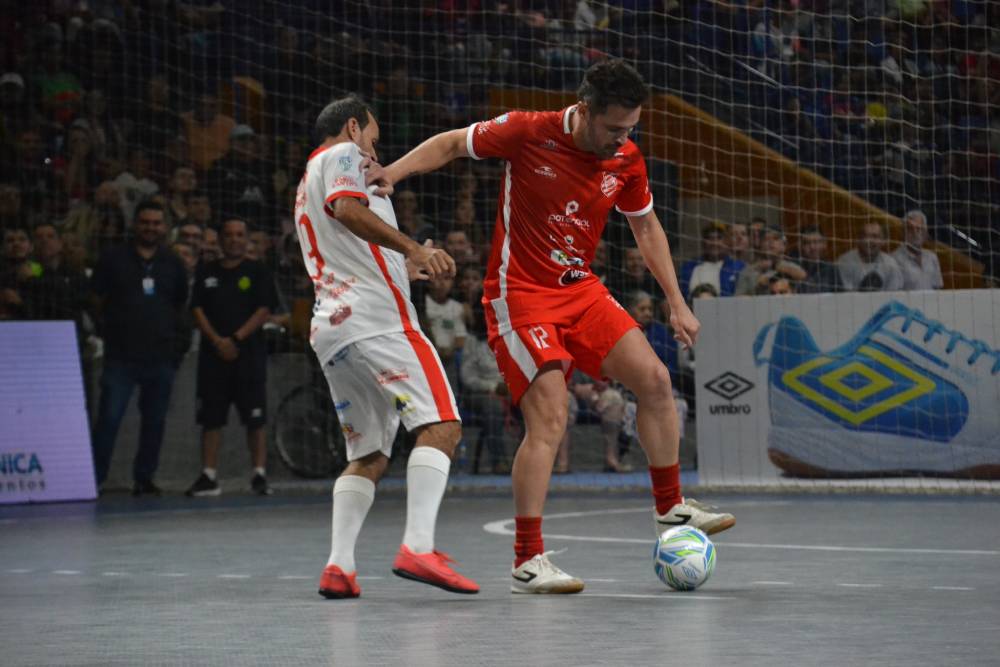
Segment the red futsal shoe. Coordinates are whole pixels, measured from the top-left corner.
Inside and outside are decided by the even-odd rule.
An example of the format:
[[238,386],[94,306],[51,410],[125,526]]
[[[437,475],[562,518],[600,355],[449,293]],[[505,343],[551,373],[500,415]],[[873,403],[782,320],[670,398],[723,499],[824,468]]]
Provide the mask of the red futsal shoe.
[[356,581],[356,571],[349,574],[344,573],[338,565],[327,565],[322,573],[318,593],[328,599],[355,598],[360,597],[361,591]]
[[405,545],[401,545],[393,565],[393,573],[400,577],[435,586],[450,592],[465,594],[475,594],[479,592],[479,586],[475,582],[453,570],[449,564],[456,562],[447,555],[438,551],[418,554],[413,552]]

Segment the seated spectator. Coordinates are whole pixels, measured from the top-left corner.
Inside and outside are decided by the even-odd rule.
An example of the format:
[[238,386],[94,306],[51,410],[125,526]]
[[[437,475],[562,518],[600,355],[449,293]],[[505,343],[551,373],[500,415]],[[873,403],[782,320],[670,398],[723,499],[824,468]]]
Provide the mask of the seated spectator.
[[667,326],[654,319],[654,308],[652,296],[642,291],[635,291],[626,296],[626,309],[639,325],[654,352],[660,360],[669,370],[674,388],[679,387],[678,345]]
[[196,260],[200,255],[203,243],[205,233],[205,229],[193,222],[186,222],[174,230],[176,242],[187,244],[191,248]]
[[33,276],[24,286],[27,294],[28,315],[31,319],[48,320],[71,320],[76,324],[78,340],[81,344],[84,339],[83,319],[88,297],[88,284],[87,277],[80,268],[70,266],[64,261],[62,241],[58,230],[54,224],[42,223],[33,230],[33,245],[38,267]]
[[821,229],[816,224],[800,229],[799,246],[799,253],[796,261],[807,274],[804,280],[800,280],[798,284],[798,292],[803,293],[839,292],[842,288],[842,284],[837,264],[826,260],[827,242]]
[[463,305],[464,317],[467,327],[472,327],[474,317],[473,310],[482,297],[482,284],[483,280],[482,267],[476,264],[467,264],[459,269],[458,280],[454,297]]
[[618,450],[625,409],[625,400],[621,391],[603,380],[594,381],[577,370],[569,382],[567,428],[559,447],[553,471],[558,474],[570,472],[570,427],[578,421],[581,412],[588,410],[594,413],[600,419],[600,427],[605,448],[604,463],[604,471],[618,473],[632,471],[631,466],[620,461]]
[[181,261],[187,273],[189,279],[189,283],[193,281],[194,275],[198,265],[198,256],[194,247],[189,243],[178,240],[171,245],[171,249],[174,253]]
[[883,223],[870,221],[863,225],[862,234],[857,247],[838,257],[837,264],[844,287],[847,291],[889,291],[903,289],[903,277],[901,269],[895,259],[884,251],[887,235]]
[[729,257],[726,241],[726,226],[716,221],[704,226],[701,233],[701,258],[686,261],[682,266],[679,277],[679,286],[686,299],[690,297],[689,286],[705,283],[713,286],[721,296],[730,296],[734,294],[739,273],[745,266],[743,262]]
[[267,163],[261,158],[256,135],[253,129],[247,125],[241,124],[234,127],[230,134],[229,148],[225,155],[215,163],[207,178],[207,189],[212,201],[213,210],[223,219],[234,217],[246,220],[254,227],[270,221],[273,187],[271,183]]
[[93,266],[107,249],[124,241],[125,235],[125,218],[122,210],[119,192],[113,181],[103,181],[94,191],[92,202],[83,201],[74,206],[69,212],[62,226],[62,232],[74,235],[84,246],[87,265]]
[[206,91],[199,96],[193,110],[181,114],[188,148],[189,157],[196,167],[203,172],[207,172],[229,149],[230,136],[236,125],[234,119],[218,111],[218,99],[214,93]]
[[735,222],[729,225],[728,232],[728,241],[729,255],[732,259],[748,263],[752,260],[753,250],[750,243],[749,227],[746,223],[740,222]]
[[927,222],[925,214],[919,210],[912,210],[904,217],[904,241],[891,255],[898,263],[902,272],[904,290],[923,290],[940,289],[944,286],[938,257],[934,252],[922,248],[927,239]]
[[[481,429],[479,437],[490,458],[489,466],[494,474],[508,474],[510,470],[505,443],[506,403],[508,395],[507,388],[497,366],[495,357],[486,340],[487,333],[484,308],[478,298],[471,309],[473,321],[464,344],[460,372],[460,402],[463,410],[468,411]],[[477,291],[481,297],[481,288]]]
[[618,277],[614,296],[619,302],[624,303],[632,292],[641,291],[651,295],[656,302],[662,300],[662,291],[655,278],[649,270],[638,247],[630,247],[625,249],[624,258],[624,270]]
[[188,197],[187,206],[188,219],[203,228],[213,226],[215,221],[213,208],[208,193],[200,189],[191,192]]
[[462,267],[468,264],[479,264],[479,259],[474,250],[468,235],[465,230],[454,228],[447,232],[445,236],[444,247],[445,251],[453,258],[458,267]]
[[739,275],[736,288],[735,295],[750,295],[767,293],[771,278],[775,275],[780,275],[792,280],[803,280],[807,274],[799,265],[793,262],[785,255],[786,247],[786,238],[781,228],[776,225],[769,225],[765,230],[760,251],[756,253],[754,261],[743,268]]
[[398,226],[401,231],[420,243],[435,237],[435,228],[424,217],[419,211],[419,203],[416,193],[411,190],[405,189],[396,192],[392,198]]
[[768,282],[766,295],[791,295],[795,293],[792,281],[785,276],[779,273],[775,273],[770,278]]
[[454,387],[457,374],[455,362],[455,353],[463,347],[467,333],[464,322],[462,304],[450,297],[455,280],[449,276],[439,276],[429,281],[429,285],[425,299],[424,311],[429,327],[428,332],[437,350],[450,381]]

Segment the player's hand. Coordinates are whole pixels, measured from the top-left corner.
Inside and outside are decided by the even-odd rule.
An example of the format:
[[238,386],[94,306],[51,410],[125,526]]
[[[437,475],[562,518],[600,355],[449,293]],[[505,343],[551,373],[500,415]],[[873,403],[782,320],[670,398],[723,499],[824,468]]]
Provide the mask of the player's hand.
[[[411,282],[418,281],[425,281],[430,279],[430,277],[426,271],[419,268],[411,261],[409,257],[405,257],[405,264],[408,276],[408,280]],[[433,239],[427,239],[423,245],[428,248],[433,248]]]
[[671,308],[670,321],[670,325],[674,332],[674,339],[678,341],[684,348],[692,348],[696,342],[698,334],[700,330],[700,324],[686,303],[681,303]]
[[364,162],[361,164],[365,174],[366,185],[376,185],[375,195],[389,197],[394,191],[393,184],[389,178],[386,168],[381,165],[377,161],[371,160],[365,169]]
[[228,337],[220,338],[215,344],[217,350],[224,361],[229,362],[235,361],[239,355],[239,349],[233,339]]
[[430,280],[440,276],[454,276],[456,272],[456,266],[454,260],[443,250],[434,248],[429,239],[423,246],[417,246],[406,255],[407,262],[413,265],[416,271],[425,274]]

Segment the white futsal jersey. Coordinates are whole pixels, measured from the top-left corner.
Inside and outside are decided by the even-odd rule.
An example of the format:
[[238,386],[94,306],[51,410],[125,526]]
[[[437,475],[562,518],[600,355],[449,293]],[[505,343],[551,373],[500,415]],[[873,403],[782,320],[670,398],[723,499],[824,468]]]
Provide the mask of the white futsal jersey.
[[333,216],[333,203],[337,198],[348,196],[357,198],[386,223],[399,229],[390,199],[374,194],[374,187],[367,188],[360,164],[363,159],[358,146],[352,142],[345,142],[316,150],[309,158],[304,176],[298,187],[295,210],[296,226],[306,266],[314,285],[315,299],[310,334],[310,342],[320,362],[325,364],[343,347],[361,339],[393,333],[419,330],[416,312],[411,302],[404,256],[398,252],[366,242],[355,235]]

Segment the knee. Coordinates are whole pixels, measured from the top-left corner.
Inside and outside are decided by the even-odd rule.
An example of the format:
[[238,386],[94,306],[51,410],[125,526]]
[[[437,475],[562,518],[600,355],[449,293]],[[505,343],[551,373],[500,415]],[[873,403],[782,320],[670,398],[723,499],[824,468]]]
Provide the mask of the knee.
[[659,363],[649,369],[643,376],[640,391],[637,393],[640,399],[644,401],[666,404],[672,403],[672,387],[669,372],[663,364]]

